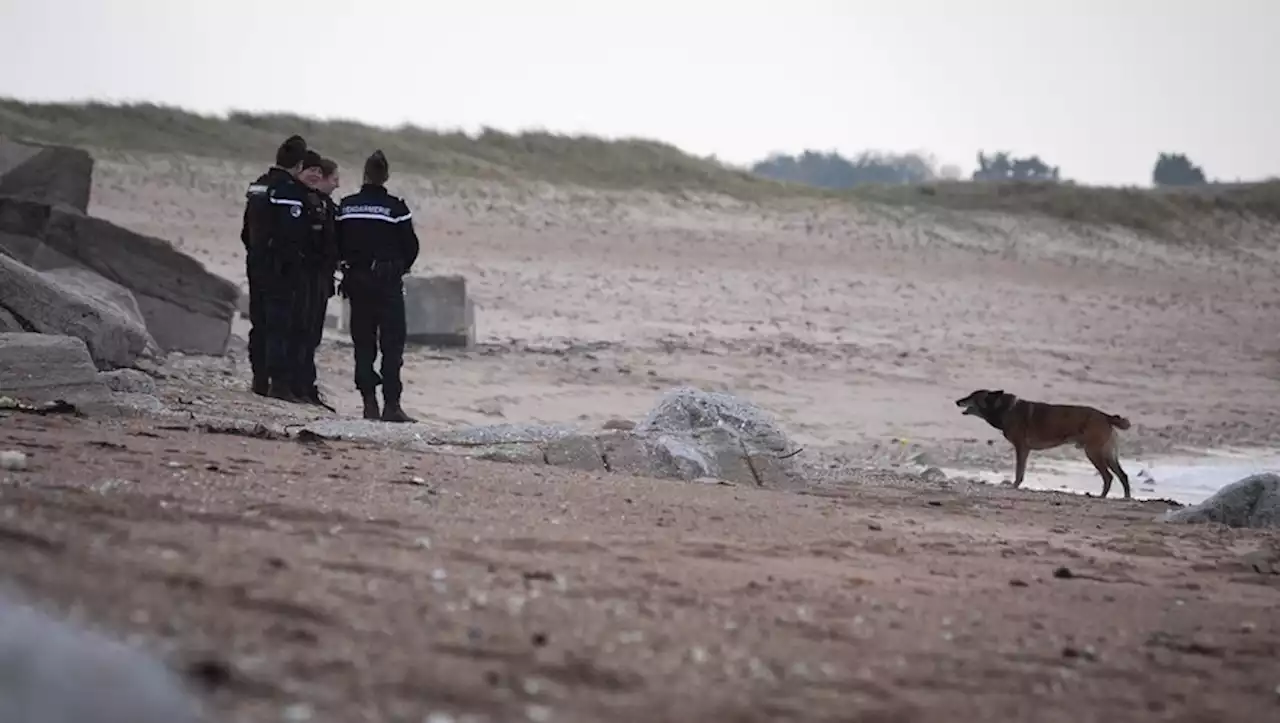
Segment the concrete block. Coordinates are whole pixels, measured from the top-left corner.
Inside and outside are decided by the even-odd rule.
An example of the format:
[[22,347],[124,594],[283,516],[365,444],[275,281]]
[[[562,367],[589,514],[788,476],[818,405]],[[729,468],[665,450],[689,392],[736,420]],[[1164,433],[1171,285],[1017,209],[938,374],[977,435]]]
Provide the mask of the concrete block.
[[466,291],[466,278],[460,275],[439,275],[422,277],[408,277],[404,278],[407,336],[408,343],[428,346],[469,348],[475,344],[475,325],[473,304]]
[[[420,277],[405,277],[403,281],[406,312],[407,344],[413,345],[460,348],[471,348],[475,343],[474,303],[466,294],[466,278],[458,274]],[[340,305],[336,313],[336,329],[341,332],[350,332],[350,301],[335,296],[334,301]]]

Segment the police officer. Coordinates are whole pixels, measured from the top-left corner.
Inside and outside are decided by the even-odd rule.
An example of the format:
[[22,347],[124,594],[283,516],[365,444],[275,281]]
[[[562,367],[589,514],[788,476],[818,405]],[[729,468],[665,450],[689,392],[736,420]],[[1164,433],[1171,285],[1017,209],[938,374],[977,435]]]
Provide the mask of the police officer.
[[[315,212],[309,189],[294,176],[270,186],[267,190],[250,198],[248,213],[249,246],[259,257],[256,270],[261,288],[262,315],[265,331],[263,356],[268,385],[267,396],[291,402],[302,401],[295,391],[300,381],[300,345],[307,337],[295,310],[299,307],[298,294],[306,292],[307,262],[316,252]],[[296,166],[301,173],[302,162]]]
[[293,182],[302,169],[307,146],[302,136],[294,135],[284,141],[277,150],[275,164],[247,187],[241,239],[246,251],[246,274],[249,286],[249,315],[251,324],[248,346],[253,379],[251,388],[255,394],[266,396],[269,391],[266,357],[266,329],[264,291],[270,280],[264,277],[266,252],[266,244],[251,245],[251,215],[263,220],[268,214],[264,211],[270,207],[267,200],[269,191],[280,185]]
[[315,355],[323,336],[323,326],[328,300],[334,293],[334,277],[338,261],[336,234],[336,207],[330,195],[339,183],[336,163],[309,150],[299,178],[310,190],[306,209],[312,222],[312,234],[303,263],[303,274],[295,295],[294,319],[299,336],[295,350],[298,356],[298,365],[292,392],[303,401],[335,411],[323,398],[318,388]]
[[[363,184],[359,192],[342,198],[337,216],[339,245],[343,271],[343,291],[350,303],[350,332],[354,347],[355,366],[354,380],[364,402],[364,418],[395,422],[414,422],[399,405],[403,388],[400,377],[406,333],[402,277],[408,272],[419,254],[419,242],[412,224],[412,215],[404,200],[387,192],[385,185],[389,178],[389,165],[382,151],[378,149],[365,162]],[[383,408],[379,410],[376,386],[383,385]],[[378,351],[382,353],[380,375],[373,368]]]

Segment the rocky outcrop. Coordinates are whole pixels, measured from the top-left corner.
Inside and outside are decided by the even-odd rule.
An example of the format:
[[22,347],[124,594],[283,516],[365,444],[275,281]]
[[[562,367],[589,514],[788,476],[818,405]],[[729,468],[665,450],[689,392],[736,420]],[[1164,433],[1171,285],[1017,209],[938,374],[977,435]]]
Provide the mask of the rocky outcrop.
[[30,146],[33,153],[0,174],[0,195],[21,197],[57,206],[67,206],[82,214],[87,213],[90,200],[94,162],[92,156],[82,149],[58,146]]
[[1262,473],[1247,477],[1224,487],[1207,499],[1199,504],[1166,513],[1164,521],[1176,523],[1216,523],[1239,528],[1253,528],[1280,529],[1280,475],[1273,473]]
[[207,271],[202,264],[160,239],[146,236],[61,206],[10,197],[0,197],[0,250],[38,271],[73,266],[87,269],[130,291],[153,339],[162,350],[221,355],[227,350],[239,292],[234,284]]
[[160,662],[137,649],[94,632],[78,629],[25,605],[0,597],[0,672],[0,722],[19,723],[196,723],[202,717],[201,705],[176,676]]
[[85,344],[94,364],[101,369],[129,367],[139,359],[154,356],[157,351],[156,344],[136,313],[136,304],[131,311],[127,291],[118,287],[110,288],[105,280],[96,281],[78,274],[65,273],[58,276],[42,274],[0,253],[0,310],[5,315],[0,320],[0,325],[11,330],[15,325],[22,331],[74,337]]
[[145,330],[146,323],[135,298],[129,290],[93,272],[83,268],[69,266],[44,271],[43,275],[54,280],[62,286],[83,295],[97,300],[109,306],[121,316],[130,320]]
[[594,434],[555,425],[505,423],[439,431],[420,425],[393,425],[355,420],[323,420],[307,426],[306,431],[324,437],[378,442],[412,449],[460,454],[495,461],[526,464],[541,464],[646,477],[691,480],[709,478],[768,488],[792,488],[804,485],[802,473],[792,460],[791,443],[775,421],[761,409],[732,395],[684,388],[669,391],[641,423],[631,430],[613,429]]
[[712,477],[768,487],[791,487],[801,483],[801,474],[791,461],[792,443],[773,417],[755,405],[733,395],[685,387],[668,391],[631,434],[644,441],[661,468],[674,465],[680,478]]
[[140,378],[147,376],[133,369],[99,373],[83,340],[67,336],[25,332],[21,333],[0,333],[0,396],[37,404],[58,401],[69,402],[87,415],[132,416],[163,411],[163,405],[155,395],[154,381],[147,377],[150,384]]

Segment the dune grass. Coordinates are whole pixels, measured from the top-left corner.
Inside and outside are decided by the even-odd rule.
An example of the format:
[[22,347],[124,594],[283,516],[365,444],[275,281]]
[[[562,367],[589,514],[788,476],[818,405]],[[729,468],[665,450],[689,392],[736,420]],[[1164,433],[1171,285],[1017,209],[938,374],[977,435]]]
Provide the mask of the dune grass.
[[830,191],[772,180],[689,154],[669,144],[643,139],[614,140],[539,132],[513,134],[491,130],[472,135],[407,126],[390,129],[350,121],[314,119],[285,114],[234,113],[222,118],[155,104],[35,103],[0,97],[0,135],[98,150],[185,154],[227,159],[266,161],[283,138],[296,131],[325,154],[351,162],[381,147],[397,168],[431,176],[506,180],[525,179],[611,190],[635,189],[663,192],[714,192],[749,201],[796,198],[855,199],[891,205],[1039,214],[1078,223],[1119,225],[1156,233],[1177,226],[1194,225],[1208,215],[1224,212],[1280,220],[1280,182],[1211,186],[1194,189],[1121,189],[1046,183],[986,183],[942,182],[916,186],[862,186],[848,191]]

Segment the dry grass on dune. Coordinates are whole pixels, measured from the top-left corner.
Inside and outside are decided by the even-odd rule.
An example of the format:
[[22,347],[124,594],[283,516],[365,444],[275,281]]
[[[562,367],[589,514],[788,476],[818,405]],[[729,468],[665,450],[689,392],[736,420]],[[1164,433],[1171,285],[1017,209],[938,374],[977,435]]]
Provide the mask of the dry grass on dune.
[[531,179],[603,189],[709,192],[755,201],[791,198],[857,199],[889,205],[1044,215],[1073,222],[1121,226],[1151,232],[1196,225],[1201,219],[1226,214],[1280,220],[1280,181],[1165,190],[1107,188],[1048,183],[987,183],[943,182],[914,186],[864,186],[848,191],[831,191],[770,180],[711,160],[696,157],[666,143],[641,139],[614,140],[539,132],[512,134],[490,130],[474,135],[404,126],[392,130],[344,120],[321,120],[286,114],[233,113],[223,118],[155,104],[35,103],[0,98],[0,135],[104,150],[186,154],[227,159],[268,158],[284,135],[301,132],[313,145],[348,163],[364,157],[373,148],[382,148],[406,169],[426,175],[496,179]]

